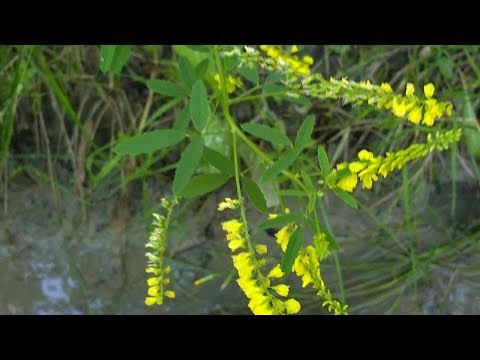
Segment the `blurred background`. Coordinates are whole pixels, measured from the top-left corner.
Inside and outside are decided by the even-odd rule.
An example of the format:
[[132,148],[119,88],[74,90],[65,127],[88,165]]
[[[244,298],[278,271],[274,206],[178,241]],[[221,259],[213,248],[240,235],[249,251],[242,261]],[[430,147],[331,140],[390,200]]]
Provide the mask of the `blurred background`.
[[[166,260],[172,267],[172,279],[177,298],[160,307],[145,307],[146,281],[144,247],[150,228],[152,211],[158,211],[160,198],[169,194],[175,167],[184,144],[166,152],[132,158],[116,156],[112,149],[120,138],[148,130],[170,127],[180,113],[183,100],[154,94],[144,85],[147,79],[164,78],[174,81],[179,78],[178,57],[183,56],[193,62],[202,60],[187,46],[134,46],[127,64],[116,77],[99,71],[99,46],[0,46],[0,314],[249,314],[246,298],[237,286],[228,248],[220,224],[226,215],[215,210],[219,201],[235,192],[231,182],[214,193],[199,198],[183,200],[173,215]],[[436,85],[435,98],[454,103],[454,115],[435,124],[439,128],[463,128],[462,140],[445,152],[434,152],[375,184],[369,192],[357,187],[358,210],[352,210],[335,197],[326,195],[320,206],[322,217],[342,249],[322,264],[322,274],[333,295],[347,303],[351,314],[480,314],[480,257],[478,244],[480,225],[480,172],[477,161],[480,154],[480,135],[478,123],[480,72],[480,46],[416,46],[306,45],[301,53],[313,55],[315,63],[311,70],[330,76],[390,83],[396,92],[404,93],[407,81],[414,83],[417,91],[430,82]],[[290,103],[271,98],[256,102],[239,104],[232,109],[238,122],[260,117],[283,128],[292,139],[306,114],[315,114],[314,140],[326,147],[332,163],[351,160],[363,147],[380,155],[425,139],[420,129],[385,112],[365,106],[353,107],[330,101],[313,101],[309,104]],[[230,151],[229,132],[221,117],[208,130],[209,146],[226,154]],[[302,313],[325,314],[313,291],[296,287],[291,294],[302,302]],[[248,211],[251,227],[262,220],[254,208]],[[264,190],[267,201],[274,202],[272,191]],[[271,234],[265,232],[268,244],[275,242]],[[200,286],[192,284],[202,278]]]

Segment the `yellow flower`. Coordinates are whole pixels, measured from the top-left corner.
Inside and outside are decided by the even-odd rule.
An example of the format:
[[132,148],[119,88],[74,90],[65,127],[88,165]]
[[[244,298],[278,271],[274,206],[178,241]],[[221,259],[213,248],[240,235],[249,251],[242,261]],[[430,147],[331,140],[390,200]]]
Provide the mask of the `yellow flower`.
[[275,236],[277,240],[275,241],[281,246],[281,250],[285,252],[291,235],[292,233],[289,225],[282,227],[275,235]]
[[164,296],[168,297],[169,298],[175,298],[176,295],[174,291],[168,290],[164,292]]
[[430,83],[424,86],[424,93],[426,97],[427,98],[431,98],[433,96],[435,89],[434,85],[431,83]]
[[297,45],[293,45],[290,50],[291,53],[293,54],[298,52],[299,50]]
[[[236,89],[242,87],[243,83],[241,79],[237,77],[233,77],[232,75],[228,75],[226,79],[225,78],[226,85],[226,89],[228,94],[235,92]],[[220,75],[218,73],[214,75],[214,80],[216,81],[217,85],[218,88],[221,89]]]
[[338,181],[337,186],[344,190],[348,192],[353,192],[353,191],[357,184],[358,179],[356,174],[353,173],[343,177]]
[[278,293],[280,296],[287,297],[289,292],[289,286],[288,286],[284,284],[277,284],[279,285],[272,286],[271,289]]
[[288,315],[289,314],[294,314],[299,312],[301,308],[301,306],[299,302],[294,299],[289,299],[284,302],[284,304]]
[[155,304],[160,305],[162,304],[162,300],[158,298],[154,297],[146,297],[145,302],[145,303],[147,306],[151,306]]
[[233,252],[240,248],[245,248],[246,246],[245,241],[243,238],[239,238],[237,239],[236,239],[229,241],[228,246],[231,250]]
[[220,202],[218,206],[218,211],[222,211],[228,208],[229,209],[236,209],[239,204],[239,200],[237,199],[232,200],[231,198],[225,198],[225,201]]
[[256,252],[260,255],[265,255],[267,252],[267,246],[263,244],[257,244],[255,247]]
[[419,124],[420,121],[422,116],[422,109],[419,107],[414,107],[413,110],[410,111],[408,115],[408,120],[415,124]]
[[414,85],[411,83],[407,83],[406,90],[406,96],[410,96],[414,94]]
[[362,162],[353,162],[348,165],[350,171],[354,173],[357,173],[362,170],[367,166],[367,164]]
[[380,87],[384,92],[388,93],[392,93],[393,91],[393,90],[389,84],[387,83],[382,83]]
[[243,223],[236,219],[232,219],[221,223],[222,227],[222,228],[225,232],[230,233],[238,234],[243,228]]
[[271,270],[267,276],[269,278],[280,278],[284,276],[284,274],[281,270],[280,265],[278,264]]

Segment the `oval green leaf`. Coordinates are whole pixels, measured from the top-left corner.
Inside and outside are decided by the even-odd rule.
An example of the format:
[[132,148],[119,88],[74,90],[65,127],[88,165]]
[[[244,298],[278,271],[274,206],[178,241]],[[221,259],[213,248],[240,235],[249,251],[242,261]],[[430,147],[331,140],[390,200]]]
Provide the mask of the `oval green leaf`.
[[207,121],[210,115],[210,108],[207,95],[207,91],[202,81],[198,79],[194,84],[192,88],[191,98],[190,105],[191,117],[194,125],[199,132],[203,131],[207,123]]
[[255,182],[251,179],[245,176],[243,178],[243,183],[244,189],[248,197],[255,207],[261,212],[267,212],[267,206],[265,198],[261,190]]
[[298,253],[300,250],[304,240],[304,231],[303,227],[298,227],[291,236],[291,237],[288,243],[287,248],[281,262],[280,267],[286,277],[291,271]]
[[310,141],[314,126],[315,122],[315,119],[313,115],[308,115],[302,123],[297,132],[296,138],[295,141],[295,149],[297,153],[301,152],[305,147],[307,147],[309,141]]
[[209,163],[217,169],[223,173],[227,175],[234,176],[235,174],[235,170],[233,161],[222,154],[215,150],[205,146],[203,154],[208,163]]
[[278,160],[269,167],[265,172],[262,177],[261,182],[264,183],[268,182],[272,180],[281,172],[289,167],[296,159],[296,153],[292,151],[289,151],[280,156]]
[[181,86],[166,80],[154,79],[147,81],[147,87],[155,93],[167,96],[174,97],[183,97],[188,95],[188,90]]
[[196,197],[209,193],[215,190],[227,182],[230,177],[228,175],[220,174],[205,174],[207,175],[202,175],[191,178],[191,179],[185,188],[180,194],[181,197],[189,198]]
[[278,146],[285,145],[291,145],[290,139],[278,129],[267,126],[262,124],[250,123],[246,123],[241,125],[242,129],[248,133],[255,136],[267,141],[273,144]]
[[190,112],[189,104],[187,104],[180,112],[177,116],[174,123],[173,128],[175,130],[182,131],[183,133],[187,129],[191,119]]
[[357,209],[357,203],[354,197],[344,190],[337,187],[333,189],[334,193],[349,206],[355,209]]
[[259,82],[259,74],[257,70],[253,68],[251,68],[247,66],[248,67],[243,67],[239,69],[240,74],[245,78],[251,82],[255,84],[258,84]]
[[136,155],[153,152],[160,149],[174,145],[181,141],[184,137],[184,133],[180,131],[167,129],[169,130],[157,130],[144,133],[123,141],[114,147],[115,154],[123,155],[127,154],[130,155]]
[[186,148],[185,148],[177,165],[173,182],[173,192],[178,195],[183,191],[192,177],[201,158],[202,157],[204,145],[202,137],[194,137]]
[[183,82],[188,89],[191,89],[193,85],[197,79],[197,74],[196,76],[195,68],[193,67],[188,59],[184,57],[180,57],[179,60],[180,75]]
[[328,156],[325,150],[322,146],[318,146],[318,157],[320,169],[322,175],[325,179],[330,173],[330,170]]
[[116,74],[120,72],[124,66],[128,61],[130,54],[132,45],[102,45],[100,51],[100,68],[102,72],[110,72]]

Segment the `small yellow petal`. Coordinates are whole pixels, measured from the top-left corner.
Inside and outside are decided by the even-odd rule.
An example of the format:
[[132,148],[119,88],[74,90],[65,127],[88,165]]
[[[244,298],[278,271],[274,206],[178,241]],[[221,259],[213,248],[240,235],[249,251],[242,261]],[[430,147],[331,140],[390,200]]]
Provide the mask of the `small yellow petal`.
[[267,246],[263,244],[259,244],[255,246],[255,248],[256,252],[260,255],[265,255],[267,252]]
[[276,265],[269,273],[267,276],[269,278],[280,278],[284,276],[284,274],[281,270],[280,265]]
[[153,286],[157,284],[158,278],[154,277],[150,278],[147,281],[147,283],[149,287]]
[[293,45],[290,50],[291,53],[293,54],[298,52],[299,50],[297,45]]
[[157,302],[157,298],[153,297],[147,297],[146,296],[145,303],[147,306],[151,306],[155,304]]
[[415,124],[419,124],[420,121],[422,116],[422,110],[420,107],[416,107],[412,109],[408,115],[408,120]]
[[301,308],[301,307],[300,303],[296,300],[292,298],[293,299],[288,299],[288,300],[284,302],[285,307],[287,311],[287,314],[294,314],[299,312]]
[[174,291],[168,290],[164,292],[164,296],[170,298],[175,298],[176,295]]
[[389,84],[387,83],[383,83],[381,84],[381,88],[384,92],[388,93],[392,93],[393,91],[393,90]]
[[160,289],[161,288],[157,285],[153,285],[155,286],[151,286],[148,290],[148,295],[153,296],[157,295]]
[[407,83],[406,90],[406,96],[410,96],[414,94],[414,85],[411,83]]
[[431,98],[433,96],[435,89],[434,85],[431,83],[430,83],[424,86],[424,93],[426,97],[427,98]]
[[288,296],[289,290],[289,286],[284,284],[280,284],[272,287],[270,288],[279,294],[279,295],[284,297]]

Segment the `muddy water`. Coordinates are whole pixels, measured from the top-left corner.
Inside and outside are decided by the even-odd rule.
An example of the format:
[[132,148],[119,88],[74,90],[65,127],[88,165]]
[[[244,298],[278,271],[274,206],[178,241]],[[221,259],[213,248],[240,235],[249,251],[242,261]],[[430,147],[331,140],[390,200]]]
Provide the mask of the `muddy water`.
[[[177,298],[161,307],[147,308],[143,302],[146,289],[144,247],[147,231],[140,207],[132,210],[124,231],[119,233],[108,224],[114,201],[97,202],[84,216],[77,201],[69,195],[62,194],[60,203],[55,203],[49,187],[25,181],[11,182],[8,189],[8,213],[0,215],[0,314],[247,314],[246,301],[233,280],[228,283],[231,268],[229,256],[219,224],[221,217],[215,210],[215,204],[224,194],[215,195],[196,207],[184,209],[188,224],[172,223],[168,262],[172,265]],[[477,256],[470,251],[462,255],[462,247],[450,258],[432,265],[426,278],[417,286],[408,286],[403,295],[386,298],[385,303],[374,301],[364,306],[365,299],[361,289],[362,283],[373,279],[361,276],[357,266],[363,262],[380,263],[389,250],[388,246],[378,245],[375,249],[369,241],[383,231],[365,214],[353,211],[333,199],[328,199],[327,204],[332,228],[342,247],[339,257],[343,267],[344,282],[347,288],[347,301],[355,314],[385,313],[397,298],[399,304],[392,313],[435,314],[480,313],[479,288],[480,267]],[[480,212],[480,207],[473,208],[472,198],[476,191],[463,189],[463,195],[458,197],[459,218],[454,220],[465,226],[475,221]],[[428,242],[444,238],[446,230],[430,217],[420,217],[424,223],[417,224],[420,237]],[[448,213],[449,191],[439,191],[431,198],[433,207],[441,212]],[[384,223],[391,229],[402,225],[402,209],[394,209]],[[333,290],[338,293],[335,269],[331,260],[325,266],[324,274]],[[197,287],[193,285],[194,280],[214,273],[214,279]],[[323,313],[313,298],[311,306],[305,306],[305,313]],[[416,206],[423,214],[428,213],[421,201]],[[387,267],[378,272],[373,278],[392,271]],[[379,292],[370,296],[369,301],[383,295]]]

